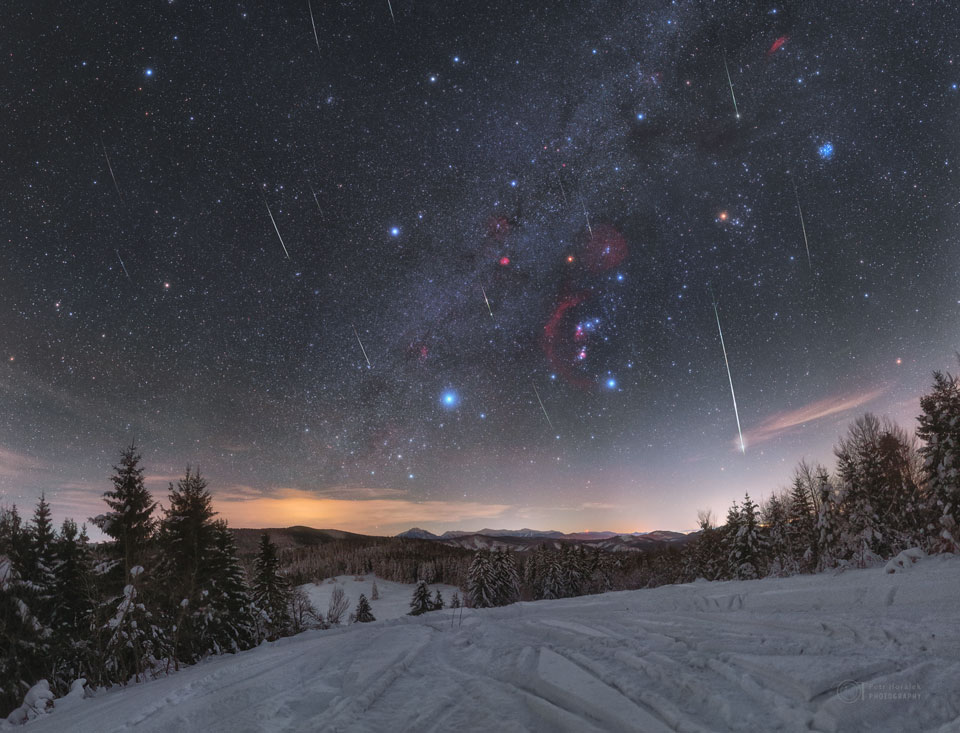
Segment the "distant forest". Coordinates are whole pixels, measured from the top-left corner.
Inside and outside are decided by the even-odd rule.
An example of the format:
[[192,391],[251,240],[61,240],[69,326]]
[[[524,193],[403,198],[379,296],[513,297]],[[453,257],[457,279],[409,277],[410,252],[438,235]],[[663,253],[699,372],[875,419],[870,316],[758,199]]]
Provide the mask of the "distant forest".
[[[417,585],[412,603],[415,614],[441,606],[428,604],[423,582],[458,585],[467,606],[484,607],[697,580],[747,579],[868,567],[896,558],[907,563],[926,553],[960,552],[960,380],[937,372],[930,392],[922,397],[916,433],[869,414],[857,418],[835,447],[835,468],[803,462],[796,467],[790,488],[757,505],[748,495],[731,506],[721,525],[707,511],[699,514],[700,531],[681,547],[668,546],[648,552],[605,552],[572,542],[545,544],[532,552],[469,551],[425,540],[301,532],[298,540],[280,548],[265,533],[250,541],[245,530],[232,530],[216,519],[205,477],[190,470],[171,488],[163,511],[144,486],[144,470],[135,445],[124,449],[104,497],[106,511],[91,520],[110,540],[91,544],[84,528],[69,518],[55,528],[44,496],[26,521],[15,506],[0,508],[0,714],[20,723],[51,698],[165,674],[214,654],[237,652],[309,628],[328,628],[346,619],[342,598],[324,614],[311,607],[299,585],[337,575],[367,575]],[[370,621],[369,607],[360,605],[349,620]],[[23,696],[43,679],[45,694]]]

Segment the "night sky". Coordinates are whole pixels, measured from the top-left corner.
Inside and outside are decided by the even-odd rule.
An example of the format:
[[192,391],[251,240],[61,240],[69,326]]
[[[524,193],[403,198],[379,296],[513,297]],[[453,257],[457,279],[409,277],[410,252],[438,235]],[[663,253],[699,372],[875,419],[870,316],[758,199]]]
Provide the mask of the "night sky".
[[[959,137],[960,8],[949,3],[451,2],[175,2],[20,5],[4,12],[0,200],[0,493],[28,511],[44,490],[58,517],[94,515],[121,447],[136,438],[157,499],[189,464],[205,473],[221,514],[238,526],[305,524],[390,534],[406,528],[691,529],[699,507],[720,513],[747,489],[756,498],[788,483],[793,465],[803,457],[831,464],[831,446],[856,413],[888,414],[911,428],[932,369],[952,368],[960,342]],[[746,451],[742,452],[716,316],[722,328]]]

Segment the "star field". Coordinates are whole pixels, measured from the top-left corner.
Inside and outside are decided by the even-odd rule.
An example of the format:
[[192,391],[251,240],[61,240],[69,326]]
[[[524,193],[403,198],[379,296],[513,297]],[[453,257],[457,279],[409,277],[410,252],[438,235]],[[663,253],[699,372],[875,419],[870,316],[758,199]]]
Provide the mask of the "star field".
[[[393,3],[394,23],[385,3],[312,3],[316,39],[305,3],[222,4],[172,2],[139,7],[113,2],[91,10],[31,6],[11,13],[3,72],[5,131],[0,188],[0,489],[6,502],[29,504],[45,490],[55,507],[83,518],[93,512],[120,447],[135,437],[157,492],[191,463],[231,502],[297,490],[303,496],[356,499],[356,527],[366,529],[363,498],[444,504],[430,528],[499,523],[562,529],[689,529],[699,507],[723,507],[746,489],[757,496],[786,482],[793,463],[804,457],[828,462],[832,443],[857,411],[885,413],[909,425],[932,369],[952,367],[960,314],[956,116],[960,109],[957,8],[902,4],[770,3]],[[741,452],[713,304],[717,304],[747,449]]]

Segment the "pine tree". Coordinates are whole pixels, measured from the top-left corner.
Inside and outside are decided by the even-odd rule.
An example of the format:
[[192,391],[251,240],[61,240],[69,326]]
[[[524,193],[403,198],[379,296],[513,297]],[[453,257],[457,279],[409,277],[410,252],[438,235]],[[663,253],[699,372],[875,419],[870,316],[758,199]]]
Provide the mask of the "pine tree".
[[148,673],[158,667],[161,659],[167,656],[169,650],[163,631],[157,623],[154,613],[148,609],[141,597],[140,588],[143,582],[144,568],[136,564],[131,570],[128,580],[110,618],[98,629],[103,638],[98,647],[101,651],[101,657],[95,663],[96,671],[102,678],[94,682],[118,682],[125,683],[129,680],[140,681],[147,678]]
[[29,551],[29,535],[15,506],[8,509],[0,508],[0,710],[9,711],[17,707],[23,694],[41,675],[44,663],[49,653],[49,631],[36,617],[30,607],[33,597],[31,585],[20,575]]
[[788,518],[789,526],[788,533],[790,550],[794,567],[800,572],[812,572],[817,566],[816,520],[810,495],[804,482],[801,477],[796,475],[790,496],[788,508]]
[[[515,560],[512,553],[508,551],[498,550],[493,555],[491,563],[494,605],[499,606],[506,605],[516,602],[519,597],[519,577]],[[582,571],[578,563],[575,570],[578,580],[582,580]]]
[[286,579],[281,573],[276,547],[265,532],[261,538],[255,565],[255,574],[253,590],[254,602],[263,614],[266,638],[273,640],[288,633],[291,623],[289,612],[290,588]]
[[111,478],[114,489],[104,493],[104,500],[112,511],[92,518],[93,523],[117,542],[123,559],[123,579],[129,578],[133,567],[142,563],[147,545],[153,533],[154,523],[152,516],[156,504],[145,487],[143,476],[144,470],[140,465],[141,456],[136,452],[136,447],[133,443],[122,452],[120,465],[114,467],[115,473]]
[[355,620],[359,623],[363,623],[372,622],[376,620],[373,614],[369,603],[365,595],[361,594],[358,599],[355,612]]
[[493,577],[493,570],[489,551],[481,549],[476,551],[468,572],[467,591],[470,606],[477,608],[483,608],[496,606],[496,589]]
[[445,606],[445,604],[439,589],[437,589],[432,603],[432,610],[442,610]]
[[429,589],[426,582],[422,580],[416,584],[410,604],[411,611],[408,614],[416,616],[433,610],[433,608],[430,597]]
[[254,647],[259,641],[256,619],[257,615],[247,583],[245,574],[239,560],[235,540],[225,521],[220,520],[213,523],[213,545],[209,559],[209,571],[213,581],[206,632],[212,644],[211,651],[215,653],[235,652]]
[[59,669],[53,681],[57,692],[62,694],[69,690],[64,688],[79,677],[84,677],[90,651],[88,634],[92,620],[91,588],[93,579],[90,568],[91,556],[85,527],[79,531],[73,519],[65,519],[55,544],[54,581],[54,601],[52,609],[52,627]]
[[168,590],[168,609],[174,629],[171,635],[173,661],[191,664],[213,652],[216,646],[207,629],[211,611],[210,606],[215,577],[210,566],[214,547],[214,530],[212,500],[205,480],[198,471],[193,474],[188,466],[184,479],[180,479],[175,487],[170,484],[169,505],[160,524],[158,538],[164,556],[160,573],[163,585]]
[[455,609],[460,608],[461,604],[460,598],[459,594],[455,592],[452,597],[450,605],[450,608]]
[[763,564],[762,560],[766,545],[765,539],[762,535],[758,522],[756,507],[747,493],[739,510],[739,514],[737,531],[732,543],[731,566],[737,579],[752,579],[760,577],[763,573]]
[[922,414],[918,417],[919,425],[916,435],[925,442],[919,451],[923,459],[923,470],[929,489],[928,527],[933,548],[940,551],[960,552],[960,379],[949,374],[935,372],[932,391],[920,399]]
[[836,567],[843,558],[843,551],[841,541],[841,524],[840,506],[825,470],[818,473],[818,497],[819,511],[817,516],[816,525],[817,570],[820,571],[831,568]]
[[56,534],[52,523],[50,505],[45,501],[45,496],[41,494],[30,526],[28,526],[26,536],[27,540],[25,557],[21,572],[24,580],[31,584],[34,598],[33,611],[45,626],[49,626],[52,621],[52,607],[54,602],[55,586],[54,570]]
[[860,568],[877,561],[887,547],[887,539],[882,531],[878,510],[881,496],[886,492],[879,453],[879,444],[881,431],[879,419],[868,413],[856,420],[850,427],[847,436],[841,439],[835,450],[838,461],[837,472],[842,488],[842,539],[847,553]]
[[770,560],[769,574],[776,576],[784,576],[794,574],[797,570],[793,560],[793,555],[789,530],[789,522],[786,504],[778,495],[772,494],[761,511],[768,539],[768,552]]

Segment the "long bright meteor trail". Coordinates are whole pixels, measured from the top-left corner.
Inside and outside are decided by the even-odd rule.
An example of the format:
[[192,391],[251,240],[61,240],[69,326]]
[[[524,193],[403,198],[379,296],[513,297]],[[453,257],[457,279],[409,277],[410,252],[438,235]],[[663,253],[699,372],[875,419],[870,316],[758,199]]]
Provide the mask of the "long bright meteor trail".
[[317,31],[312,10],[312,5],[311,0],[308,0],[308,7],[314,36],[316,44],[318,51],[322,53],[320,49]]
[[387,0],[387,2],[392,21],[395,25],[395,19],[394,12],[393,12],[391,0]]
[[564,200],[564,204],[567,205],[567,199],[564,188],[562,183],[562,179],[559,172],[556,173],[558,180],[559,185]]
[[725,54],[724,50],[723,55],[724,66],[726,73],[733,103],[735,110],[736,117],[739,121],[740,118],[731,78],[729,71]]
[[554,430],[554,427],[548,415],[539,393],[535,384],[532,385],[536,395],[541,408],[551,430]]
[[491,317],[494,318],[490,304],[484,289],[482,283],[480,283],[481,290],[487,307]]
[[589,216],[582,194],[580,194],[581,202],[583,210],[586,220],[586,225],[589,233],[591,237],[593,236],[592,229],[590,223]]
[[311,186],[310,188],[311,192],[321,216],[323,215],[322,209],[319,203],[319,201],[317,195],[315,191]]
[[716,302],[713,303],[717,324],[727,372],[738,430],[742,454],[746,452],[741,428],[731,372],[724,341],[718,312]]
[[109,173],[110,173],[115,189],[119,197],[122,199],[122,195],[120,192],[112,167],[110,160],[107,153],[103,139],[101,134],[101,144],[105,158]]
[[372,366],[366,352],[355,326],[352,326],[359,345],[361,349],[363,355],[368,365],[368,368],[372,368]]
[[122,268],[129,281],[131,279],[126,267],[118,250],[115,250]]
[[809,249],[808,240],[803,217],[796,181],[794,180],[793,182],[799,216],[808,260],[808,265],[812,268],[811,258]]
[[264,202],[266,206],[268,213],[272,223],[282,247],[288,260],[290,259],[289,253],[284,243],[268,203],[264,195]]

